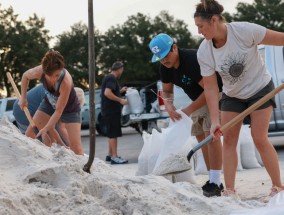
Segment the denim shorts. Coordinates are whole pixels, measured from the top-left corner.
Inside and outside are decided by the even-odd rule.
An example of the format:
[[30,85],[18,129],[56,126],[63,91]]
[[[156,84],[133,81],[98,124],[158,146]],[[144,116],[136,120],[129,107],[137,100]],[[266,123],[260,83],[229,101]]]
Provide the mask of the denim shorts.
[[[81,112],[79,111],[80,112],[63,113],[62,114],[60,118],[60,120],[64,123],[81,123]],[[51,105],[44,99],[43,99],[38,109],[39,110],[51,116],[55,111]]]
[[[222,95],[221,104],[221,111],[225,111],[241,113],[242,112],[251,106],[266,95],[267,94],[269,93],[275,88],[274,85],[273,81],[271,80],[266,86],[257,93],[254,95],[247,99],[240,99],[232,97],[230,97],[223,93]],[[257,109],[258,110],[264,109],[270,106],[276,107],[275,98],[275,96],[268,101],[266,102]]]
[[208,132],[210,131],[211,123],[209,111],[207,105],[204,105],[204,106],[200,108],[191,114],[191,118],[193,122],[191,131],[191,135],[194,136],[204,135],[204,132]]

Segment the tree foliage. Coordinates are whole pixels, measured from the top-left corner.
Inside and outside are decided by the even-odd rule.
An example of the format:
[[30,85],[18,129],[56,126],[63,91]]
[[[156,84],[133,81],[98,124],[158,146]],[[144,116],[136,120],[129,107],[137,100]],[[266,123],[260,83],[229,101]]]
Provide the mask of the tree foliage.
[[[57,36],[58,40],[54,48],[59,51],[64,57],[67,70],[71,73],[72,77],[73,77],[74,85],[82,88],[86,88],[88,84],[88,27],[80,22],[71,26],[71,31],[67,31]],[[97,31],[95,31],[95,48],[100,51],[100,33]],[[95,71],[97,76],[99,68],[97,62]],[[94,59],[97,60],[97,54]]]
[[256,0],[251,4],[239,2],[236,7],[237,12],[234,15],[226,14],[226,17],[227,21],[246,21],[256,23],[270,29],[278,31],[284,31],[284,19],[283,21],[284,13],[284,1],[282,0]]
[[[48,31],[44,27],[44,19],[40,19],[36,14],[30,17],[25,21],[18,21],[18,15],[15,14],[12,7],[5,9],[1,8],[0,4],[0,88],[6,88],[9,97],[13,91],[11,85],[8,81],[6,76],[6,72],[11,72],[13,78],[16,84],[19,85],[22,75],[26,70],[39,64],[41,59],[46,51],[48,50],[48,43],[50,39],[48,35]],[[34,86],[36,82],[31,82],[30,87]]]
[[[101,34],[95,30],[95,47],[96,83],[100,85],[103,77],[110,69],[114,61],[120,60],[125,63],[125,72],[122,77],[122,81],[153,81],[159,79],[158,68],[158,64],[151,64],[150,61],[152,55],[148,47],[149,42],[153,36],[159,33],[164,32],[169,34],[176,38],[178,45],[182,47],[197,47],[195,42],[191,37],[191,33],[187,30],[187,26],[182,20],[176,20],[166,12],[162,11],[158,16],[153,19],[140,13],[129,17],[127,21],[121,25],[113,26],[105,33]],[[54,47],[63,54],[65,59],[67,68],[72,74],[75,85],[83,88],[87,86],[88,78],[88,65],[87,26],[81,23],[77,23],[72,26],[70,31],[67,31],[57,37],[58,41]]]
[[187,26],[182,20],[175,20],[173,16],[169,15],[167,11],[162,11],[160,14],[152,19],[150,17],[140,13],[129,17],[127,21],[121,25],[118,25],[109,29],[103,36],[102,42],[103,42],[102,48],[100,51],[99,56],[101,67],[101,74],[106,74],[114,61],[119,60],[125,62],[125,72],[122,77],[122,82],[137,81],[154,81],[159,79],[158,68],[159,64],[154,64],[150,63],[152,55],[149,49],[148,45],[153,37],[159,33],[167,33],[176,39],[177,43],[180,47],[196,47],[196,43],[191,37],[191,33],[188,31]]

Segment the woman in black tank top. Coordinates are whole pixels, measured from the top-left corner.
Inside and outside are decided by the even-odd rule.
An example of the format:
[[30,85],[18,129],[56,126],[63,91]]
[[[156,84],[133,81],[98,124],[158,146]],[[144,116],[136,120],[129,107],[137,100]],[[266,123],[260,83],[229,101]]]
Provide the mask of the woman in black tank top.
[[39,130],[37,136],[33,131],[33,127],[29,126],[26,132],[27,136],[34,138],[41,136],[43,141],[46,145],[50,146],[54,140],[61,145],[66,147],[55,128],[56,123],[60,122],[66,130],[66,140],[71,150],[78,154],[83,155],[83,149],[81,143],[81,128],[80,105],[78,98],[74,89],[73,81],[71,75],[64,67],[65,65],[63,56],[58,51],[50,50],[45,55],[42,60],[41,65],[28,70],[22,75],[21,89],[22,97],[19,101],[19,105],[22,109],[28,106],[26,96],[29,80],[37,79],[42,82],[46,92],[45,97],[33,118],[36,126]]

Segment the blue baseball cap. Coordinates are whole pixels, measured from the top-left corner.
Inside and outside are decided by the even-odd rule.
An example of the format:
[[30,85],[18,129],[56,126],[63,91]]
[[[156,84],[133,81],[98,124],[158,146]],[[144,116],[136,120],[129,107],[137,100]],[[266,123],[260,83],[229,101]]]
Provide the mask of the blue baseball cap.
[[174,42],[172,38],[168,35],[164,33],[161,33],[157,35],[150,41],[149,47],[152,53],[153,53],[152,62],[156,62],[162,60],[169,52]]

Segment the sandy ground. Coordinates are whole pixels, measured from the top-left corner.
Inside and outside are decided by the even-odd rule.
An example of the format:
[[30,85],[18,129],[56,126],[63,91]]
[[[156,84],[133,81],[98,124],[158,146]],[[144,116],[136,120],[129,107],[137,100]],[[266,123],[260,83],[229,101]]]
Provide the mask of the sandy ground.
[[[269,193],[270,183],[266,171],[262,168],[241,171],[237,172],[237,187],[241,200],[225,197],[206,198],[202,195],[201,186],[208,178],[204,175],[195,176],[196,184],[185,182],[173,183],[161,176],[148,175],[144,176],[135,176],[137,164],[119,165],[110,165],[101,160],[96,158],[91,169],[91,175],[81,169],[87,161],[87,157],[75,155],[72,151],[58,146],[47,147],[38,141],[26,137],[19,133],[15,127],[6,121],[0,120],[0,164],[1,168],[0,177],[0,210],[2,215],[35,214],[75,214],[132,214],[136,215],[145,214],[211,214],[253,214],[252,210],[259,209],[264,212],[269,206],[261,201]],[[284,204],[278,207],[274,206],[275,214],[283,214]],[[284,164],[280,163],[282,172]]]

